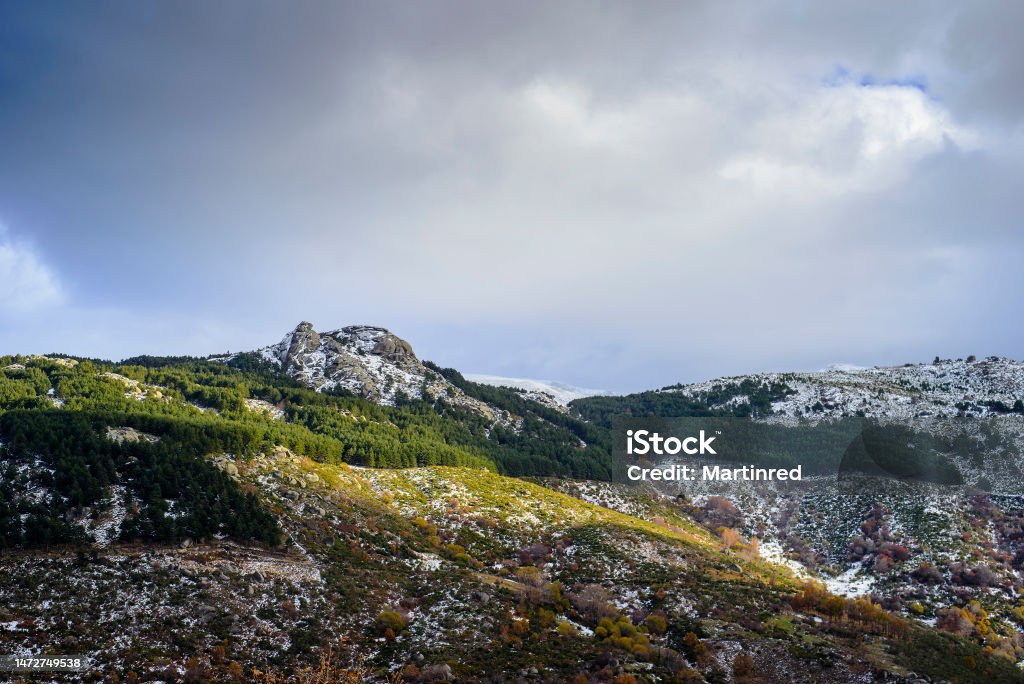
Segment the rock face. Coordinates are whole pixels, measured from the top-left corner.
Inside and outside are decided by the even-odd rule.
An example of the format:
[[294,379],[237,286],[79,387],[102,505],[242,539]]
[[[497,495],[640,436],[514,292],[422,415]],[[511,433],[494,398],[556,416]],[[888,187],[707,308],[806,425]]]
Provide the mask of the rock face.
[[304,321],[300,323],[290,335],[285,338],[279,346],[283,352],[280,357],[280,361],[287,368],[295,362],[300,361],[307,354],[314,352],[319,348],[321,341],[319,334],[314,330],[312,324]]
[[404,340],[390,333],[386,333],[379,338],[372,351],[373,354],[381,356],[386,359],[393,362],[398,362],[409,360],[416,361],[415,355],[410,344]]
[[266,359],[279,366],[292,377],[317,390],[345,389],[369,400],[384,404],[393,404],[400,395],[415,398],[443,399],[461,407],[468,408],[492,420],[503,422],[509,419],[504,412],[468,396],[441,376],[423,365],[416,356],[410,343],[384,328],[364,325],[355,325],[318,333],[311,323],[303,321],[277,344],[258,350]]

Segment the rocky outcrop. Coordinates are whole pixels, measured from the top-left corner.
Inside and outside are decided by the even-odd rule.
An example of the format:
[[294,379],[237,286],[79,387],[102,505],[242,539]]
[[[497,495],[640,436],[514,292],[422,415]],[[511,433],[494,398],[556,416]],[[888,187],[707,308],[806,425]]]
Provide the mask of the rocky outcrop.
[[133,443],[142,441],[150,443],[154,443],[159,441],[160,437],[139,431],[131,427],[118,427],[108,426],[106,429],[106,438],[116,443],[121,444],[126,442]]
[[377,326],[355,325],[318,333],[311,323],[303,321],[277,344],[260,350],[264,358],[279,366],[292,377],[317,390],[344,389],[369,400],[384,404],[394,404],[398,397],[441,399],[476,412],[490,420],[504,423],[511,421],[507,413],[468,396],[441,376],[428,368],[417,358],[410,343],[386,329]]
[[393,362],[397,362],[407,360],[417,360],[410,344],[406,341],[390,333],[386,333],[379,338],[372,351],[372,353]]
[[279,361],[286,370],[301,364],[305,355],[316,351],[322,342],[320,336],[314,329],[311,323],[303,321],[279,344],[280,350]]

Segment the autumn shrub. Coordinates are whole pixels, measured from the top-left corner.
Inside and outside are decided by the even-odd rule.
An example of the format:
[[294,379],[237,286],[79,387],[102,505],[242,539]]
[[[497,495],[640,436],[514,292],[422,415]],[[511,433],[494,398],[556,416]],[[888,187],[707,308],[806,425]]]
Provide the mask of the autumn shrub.
[[638,627],[634,625],[624,616],[619,616],[614,620],[610,617],[602,618],[595,631],[595,637],[604,643],[632,653],[638,657],[647,657],[650,641],[648,635],[644,633],[645,627]]
[[391,610],[387,610],[382,612],[378,615],[377,622],[380,632],[384,633],[391,629],[392,634],[397,634],[404,630],[407,625],[407,621],[401,613]]
[[793,608],[798,611],[808,611],[827,616],[834,623],[850,623],[863,632],[898,638],[905,638],[909,632],[909,627],[906,621],[886,611],[867,597],[848,599],[829,593],[821,584],[808,582],[803,585],[802,591],[792,597],[790,601]]
[[700,510],[698,515],[702,523],[713,529],[721,527],[737,527],[742,521],[742,517],[735,505],[728,498],[721,496],[710,496]]
[[742,543],[742,538],[740,534],[737,530],[727,527],[721,527],[718,531],[722,541],[723,548],[728,550],[738,546]]
[[617,609],[611,604],[611,593],[600,584],[589,584],[568,595],[570,603],[589,624],[599,623],[604,618],[617,615]]
[[732,666],[733,672],[733,681],[737,684],[744,684],[757,682],[761,679],[754,660],[749,654],[744,653],[740,653],[735,656]]
[[257,669],[251,671],[248,681],[257,684],[360,684],[368,680],[369,673],[359,665],[347,667],[341,665],[340,659],[335,651],[329,649],[322,653],[318,664],[313,667],[299,669],[289,675],[272,672],[263,672]]
[[511,633],[521,637],[529,632],[529,620],[525,618],[516,618],[511,621],[510,629]]
[[458,544],[450,543],[445,546],[442,553],[448,559],[467,567],[479,568],[484,567],[482,563],[474,559],[467,553],[465,548]]
[[684,636],[684,648],[687,656],[693,660],[700,662],[707,653],[707,647],[694,631],[689,631]]

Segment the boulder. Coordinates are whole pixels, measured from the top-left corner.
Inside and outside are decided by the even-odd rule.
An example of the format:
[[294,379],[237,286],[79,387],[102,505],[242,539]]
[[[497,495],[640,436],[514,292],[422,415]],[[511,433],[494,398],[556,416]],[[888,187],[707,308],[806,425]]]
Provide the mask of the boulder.
[[419,680],[425,682],[448,682],[453,680],[452,668],[447,664],[433,664],[422,668]]
[[416,358],[411,346],[408,342],[389,332],[387,332],[379,337],[371,353],[393,362],[408,359],[413,360]]

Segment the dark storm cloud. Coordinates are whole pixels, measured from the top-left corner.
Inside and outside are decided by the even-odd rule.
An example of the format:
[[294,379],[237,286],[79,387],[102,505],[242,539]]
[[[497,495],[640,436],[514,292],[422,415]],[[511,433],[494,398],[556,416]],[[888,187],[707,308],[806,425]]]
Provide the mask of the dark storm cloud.
[[3,352],[54,350],[112,356],[140,353],[199,353],[264,344],[304,317],[325,328],[355,322],[383,323],[412,340],[421,355],[468,371],[553,377],[586,385],[631,388],[763,368],[808,368],[839,360],[872,363],[978,353],[1020,354],[1019,291],[1022,147],[1019,78],[1024,56],[1011,35],[1021,9],[997,3],[426,3],[126,3],[0,3],[0,290]]

